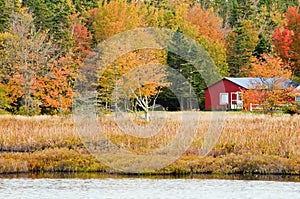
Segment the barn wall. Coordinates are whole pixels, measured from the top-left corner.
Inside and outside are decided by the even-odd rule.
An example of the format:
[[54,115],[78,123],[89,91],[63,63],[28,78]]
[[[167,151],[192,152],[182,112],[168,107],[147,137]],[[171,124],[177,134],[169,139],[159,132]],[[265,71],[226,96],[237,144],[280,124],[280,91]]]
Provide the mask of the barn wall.
[[232,92],[236,92],[241,91],[240,87],[236,84],[226,79],[224,79],[206,89],[205,90],[205,109],[208,110],[226,110],[228,107],[225,105],[220,105],[220,93],[228,93],[229,97],[229,104],[231,100],[231,96],[230,93]]

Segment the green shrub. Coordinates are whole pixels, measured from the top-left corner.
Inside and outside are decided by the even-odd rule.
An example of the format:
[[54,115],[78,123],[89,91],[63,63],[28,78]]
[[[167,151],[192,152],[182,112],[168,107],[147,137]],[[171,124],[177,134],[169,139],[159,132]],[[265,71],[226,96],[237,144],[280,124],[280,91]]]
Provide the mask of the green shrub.
[[283,113],[294,115],[295,114],[299,114],[300,112],[300,104],[298,103],[292,105],[290,106],[284,106],[282,109]]

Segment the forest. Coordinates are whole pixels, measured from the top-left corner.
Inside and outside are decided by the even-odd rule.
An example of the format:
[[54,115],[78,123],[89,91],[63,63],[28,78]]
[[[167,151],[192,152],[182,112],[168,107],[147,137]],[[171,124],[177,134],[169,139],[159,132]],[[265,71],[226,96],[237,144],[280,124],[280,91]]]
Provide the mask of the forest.
[[[6,113],[26,115],[54,114],[67,114],[72,112],[72,101],[74,94],[75,79],[86,80],[77,73],[86,60],[93,55],[94,49],[101,43],[119,33],[129,30],[148,27],[169,29],[174,31],[174,42],[169,45],[176,46],[177,41],[184,43],[182,35],[187,35],[203,47],[212,59],[221,77],[261,77],[270,78],[279,77],[290,78],[300,84],[300,21],[299,0],[176,0],[172,1],[164,0],[125,1],[121,0],[100,1],[94,0],[0,0],[0,113]],[[166,65],[178,72],[188,80],[197,96],[200,110],[204,108],[204,89],[208,86],[192,64],[175,54],[165,50],[153,49],[138,49],[119,57],[100,75],[96,86],[98,103],[101,108],[108,111],[113,109],[114,99],[113,94],[118,77],[122,76],[138,65],[151,64],[157,64]],[[143,101],[154,101],[173,110],[177,110],[179,99],[168,88],[168,80],[171,75],[167,75],[159,78],[165,80],[161,83],[144,85],[139,88],[142,98],[132,101],[132,108],[142,108],[148,104]],[[150,79],[152,73],[157,73],[158,69],[154,67],[144,72]]]

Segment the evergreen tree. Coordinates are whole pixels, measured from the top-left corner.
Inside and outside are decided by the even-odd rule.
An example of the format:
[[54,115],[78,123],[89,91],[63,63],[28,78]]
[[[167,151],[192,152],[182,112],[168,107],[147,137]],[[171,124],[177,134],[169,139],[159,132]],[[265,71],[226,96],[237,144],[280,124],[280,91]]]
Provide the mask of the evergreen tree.
[[7,30],[9,26],[10,10],[7,5],[7,1],[5,0],[0,0],[0,32],[3,32]]
[[9,30],[10,18],[10,16],[13,10],[19,6],[17,0],[0,0],[0,32],[4,32]]
[[75,6],[75,10],[79,12],[81,12],[89,10],[93,8],[99,7],[98,6],[98,0],[72,0],[73,5]]
[[264,37],[262,33],[261,33],[258,35],[259,41],[257,45],[254,50],[253,55],[257,57],[258,59],[262,57],[260,56],[263,54],[268,54],[272,51],[271,47],[271,43]]
[[239,5],[237,0],[232,0],[231,3],[231,10],[229,19],[229,23],[231,28],[234,27],[239,19]]
[[257,44],[258,38],[258,33],[254,26],[252,21],[246,21],[242,22],[239,22],[235,29],[234,30],[227,38],[227,43],[228,47],[227,54],[227,60],[229,65],[230,75],[234,77],[239,77],[243,74],[241,74],[243,67],[247,65],[249,62],[253,52]]
[[[198,47],[192,44],[185,39],[179,28],[174,34],[172,40],[168,45],[167,65],[171,68],[168,68],[168,80],[172,83],[171,87],[174,94],[170,93],[170,89],[165,89],[162,95],[164,97],[169,97],[169,105],[178,105],[178,99],[180,106],[180,110],[190,110],[196,108],[192,98],[192,91],[196,94],[200,103],[200,109],[204,104],[202,92],[206,85],[198,70],[194,66],[199,60],[194,59],[202,54],[199,50]],[[192,63],[185,59],[188,58],[192,60],[196,61]],[[185,78],[179,78],[179,74]],[[173,73],[175,69],[177,73]],[[163,99],[160,97],[158,101]],[[168,107],[174,109],[176,107]]]
[[69,16],[74,12],[71,3],[67,0],[42,0],[44,1],[36,0],[23,0],[22,5],[30,8],[34,15],[34,22],[37,28],[39,28],[42,30],[49,30],[49,34],[53,35],[55,41],[60,44],[61,49],[66,49],[72,46],[72,41],[70,33],[70,29],[71,25],[70,18]]

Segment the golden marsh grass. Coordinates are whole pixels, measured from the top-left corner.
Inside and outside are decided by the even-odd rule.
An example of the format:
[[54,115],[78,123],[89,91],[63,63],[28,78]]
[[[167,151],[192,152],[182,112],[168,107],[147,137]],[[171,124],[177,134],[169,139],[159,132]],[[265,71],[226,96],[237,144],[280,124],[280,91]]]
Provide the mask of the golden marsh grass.
[[[300,174],[300,115],[278,115],[249,114],[241,113],[226,113],[222,131],[217,142],[206,157],[199,157],[199,151],[209,128],[213,113],[207,112],[199,112],[198,129],[195,135],[189,132],[197,129],[194,122],[190,123],[188,133],[182,136],[190,136],[193,141],[181,158],[167,167],[155,172],[160,173],[188,172],[199,173],[280,173]],[[61,171],[112,171],[89,154],[83,143],[80,135],[76,134],[74,122],[72,116],[38,116],[34,117],[12,116],[0,116],[0,172]],[[142,137],[138,137],[132,132],[128,132],[132,124],[125,121],[120,127],[109,114],[99,119],[99,127],[117,147],[137,153],[150,153],[160,146],[166,146],[172,142],[176,136],[180,127],[179,113],[166,113],[167,117],[156,121],[159,132]],[[140,121],[132,121],[137,126],[142,127],[148,124]]]

